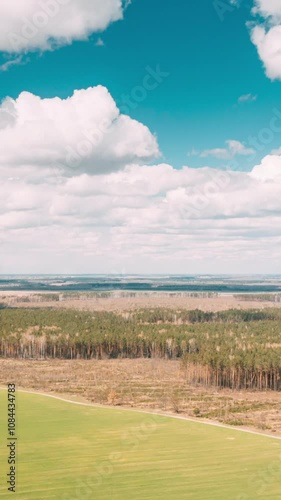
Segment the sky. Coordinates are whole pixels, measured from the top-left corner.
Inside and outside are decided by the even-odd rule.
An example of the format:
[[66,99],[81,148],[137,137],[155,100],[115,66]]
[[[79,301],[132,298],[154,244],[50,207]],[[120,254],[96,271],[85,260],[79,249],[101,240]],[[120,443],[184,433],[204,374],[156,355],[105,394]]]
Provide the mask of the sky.
[[0,273],[188,273],[248,273],[279,273],[281,250],[281,102],[281,0],[202,0],[198,2],[146,0],[23,0],[0,5],[0,191],[0,237],[2,253]]

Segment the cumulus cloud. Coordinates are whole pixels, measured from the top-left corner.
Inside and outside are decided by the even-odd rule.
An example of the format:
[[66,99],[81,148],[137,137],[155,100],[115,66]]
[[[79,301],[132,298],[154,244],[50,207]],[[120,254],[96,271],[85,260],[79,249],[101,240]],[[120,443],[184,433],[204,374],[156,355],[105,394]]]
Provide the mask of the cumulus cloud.
[[[0,108],[0,232],[1,254],[0,272],[56,272],[60,273],[87,272],[159,272],[215,272],[214,263],[218,263],[217,272],[250,271],[253,263],[265,272],[271,270],[258,266],[268,262],[273,271],[281,256],[281,198],[281,156],[269,155],[250,172],[224,171],[207,167],[195,169],[187,166],[177,169],[166,163],[154,164],[159,152],[156,138],[144,125],[121,114],[106,88],[100,86],[75,92],[69,99],[46,99],[24,92],[16,99],[6,98]],[[251,153],[240,141],[228,141],[225,149],[230,156]]]
[[255,167],[252,171],[250,175],[255,178],[259,180],[268,181],[275,181],[279,183],[281,182],[281,157],[277,155],[268,155],[262,160],[261,164]]
[[123,11],[127,4],[121,0],[20,0],[15,7],[14,2],[0,2],[0,51],[11,53],[17,53],[35,50],[51,50],[57,47],[70,44],[73,40],[86,40],[93,32],[100,32],[106,29],[108,25],[123,18]]
[[264,19],[263,23],[258,22],[255,26],[251,28],[251,40],[256,47],[260,58],[264,65],[267,76],[272,80],[281,79],[281,4],[279,0],[255,0],[255,5],[253,9],[253,14],[262,16]]
[[281,25],[274,26],[267,31],[265,27],[257,25],[253,29],[251,35],[252,42],[256,45],[258,52],[260,58],[263,63],[268,77],[273,80],[277,79],[281,79]]
[[280,0],[255,0],[253,9],[253,13],[255,14],[259,14],[266,18],[270,17],[275,20],[281,19],[281,7]]
[[248,148],[239,141],[233,140],[226,141],[227,148],[219,148],[209,149],[205,150],[198,154],[194,149],[190,154],[193,155],[199,154],[199,156],[203,158],[212,157],[223,160],[230,160],[238,156],[249,156],[255,153],[255,152],[252,148]]
[[281,237],[280,233],[281,215],[281,157],[269,155],[249,173],[217,170],[208,167],[196,169],[186,167],[176,169],[167,164],[149,166],[134,164],[128,165],[119,171],[97,175],[78,173],[74,177],[45,175],[39,166],[36,170],[42,173],[36,182],[27,178],[6,178],[5,166],[0,166],[1,183],[0,236],[2,256],[6,264],[6,272],[18,271],[18,267],[27,272],[42,272],[42,260],[47,272],[117,272],[121,269],[130,272],[214,272],[216,262],[219,270],[240,272],[250,270],[254,258],[255,265],[261,260],[264,272],[267,261],[273,267],[281,256]]
[[50,99],[44,99],[27,92],[22,92],[16,100],[8,98],[0,106],[0,164],[10,167],[11,171],[16,167],[29,167],[54,168],[65,171],[69,176],[78,171],[98,172],[115,170],[123,167],[126,163],[139,162],[146,162],[160,155],[156,138],[146,126],[120,113],[114,101],[106,88],[99,86],[83,90],[75,91],[73,95],[67,99],[54,98]]

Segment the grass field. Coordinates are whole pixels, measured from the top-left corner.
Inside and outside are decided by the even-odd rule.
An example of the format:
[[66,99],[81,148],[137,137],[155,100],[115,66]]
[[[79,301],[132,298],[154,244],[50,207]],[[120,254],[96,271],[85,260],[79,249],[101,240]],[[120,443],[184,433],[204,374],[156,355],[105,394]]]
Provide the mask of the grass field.
[[75,405],[47,397],[33,394],[17,393],[17,493],[8,493],[5,485],[8,468],[6,391],[0,390],[1,413],[0,418],[1,439],[0,454],[0,499],[12,498],[23,500],[55,499],[60,500],[107,500],[192,499],[220,500],[281,499],[281,440],[198,423],[118,409],[114,410]]

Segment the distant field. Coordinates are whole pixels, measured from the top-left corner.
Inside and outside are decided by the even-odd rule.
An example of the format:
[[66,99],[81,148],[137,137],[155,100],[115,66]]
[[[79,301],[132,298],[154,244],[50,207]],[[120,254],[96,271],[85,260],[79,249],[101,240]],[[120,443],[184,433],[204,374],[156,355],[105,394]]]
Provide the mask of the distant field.
[[168,293],[164,292],[103,292],[105,293],[67,292],[63,293],[55,292],[50,293],[18,291],[0,291],[0,305],[2,303],[13,307],[38,308],[47,307],[45,308],[72,309],[91,311],[112,311],[117,312],[133,310],[144,308],[150,308],[161,307],[173,309],[181,309],[190,310],[199,308],[204,311],[220,311],[232,308],[246,309],[251,308],[281,307],[281,294],[225,294],[194,292],[195,293],[181,292]]
[[[75,405],[39,395],[18,393],[18,476],[17,493],[10,498],[25,500],[55,499],[60,500],[110,500],[176,499],[181,500],[218,500],[281,499],[281,441],[238,431],[170,418],[128,411],[105,409]],[[6,470],[6,392],[0,390],[1,415],[0,419],[1,437],[0,457],[1,461],[0,498],[6,499],[10,497],[3,487]]]

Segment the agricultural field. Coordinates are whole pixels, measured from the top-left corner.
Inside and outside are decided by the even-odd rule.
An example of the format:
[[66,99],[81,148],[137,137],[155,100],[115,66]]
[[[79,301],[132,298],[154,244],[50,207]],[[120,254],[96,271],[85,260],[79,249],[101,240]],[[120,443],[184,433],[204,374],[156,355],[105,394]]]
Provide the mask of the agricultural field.
[[[118,409],[107,409],[73,404],[41,395],[17,392],[17,490],[13,497],[17,500],[92,500],[170,499],[187,500],[222,500],[279,499],[281,495],[280,473],[281,469],[281,440],[243,432],[238,430],[191,422],[185,420]],[[3,431],[6,427],[5,412],[1,411],[0,417],[1,435],[0,459],[2,476],[7,473],[7,451]],[[1,409],[6,407],[6,390],[0,390]],[[7,499],[9,495],[1,488],[0,498]]]

